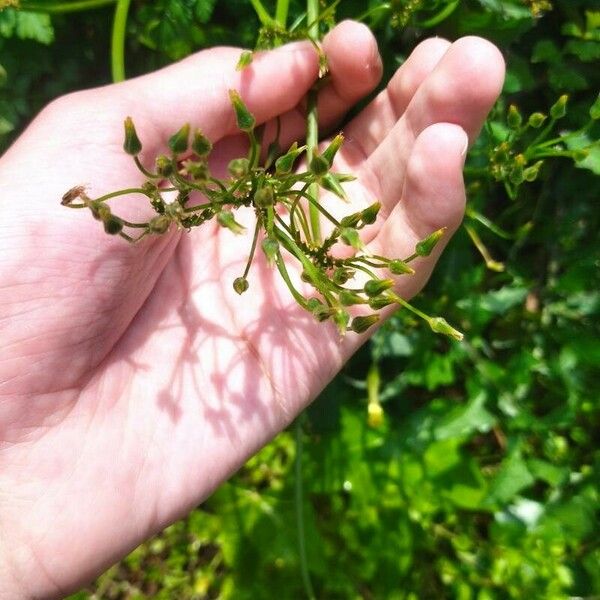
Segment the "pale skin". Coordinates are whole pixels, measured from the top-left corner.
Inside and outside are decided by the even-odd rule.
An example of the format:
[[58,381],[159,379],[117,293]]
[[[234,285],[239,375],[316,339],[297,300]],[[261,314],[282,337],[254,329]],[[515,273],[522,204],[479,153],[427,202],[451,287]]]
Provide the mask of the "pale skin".
[[[235,87],[260,123],[282,116],[284,142],[303,136],[303,97],[317,76],[317,56],[309,43],[295,43],[258,57],[244,74],[234,71],[240,49],[209,49],[161,71],[123,83],[65,96],[46,107],[0,161],[0,598],[58,598],[80,587],[144,540],[191,510],[306,407],[368,336],[349,334],[342,340],[332,323],[320,324],[296,305],[277,275],[258,258],[250,273],[250,290],[241,298],[230,287],[247,258],[251,233],[238,237],[211,224],[187,234],[174,229],[134,246],[107,236],[89,214],[60,207],[60,198],[68,188],[82,183],[93,196],[142,183],[141,176],[122,148],[122,118],[131,114],[145,147],[141,157],[147,164],[165,148],[165,140],[187,120],[214,141],[215,171],[242,149],[226,91]],[[422,42],[375,100],[343,129],[347,139],[334,168],[359,176],[349,189],[354,206],[335,205],[341,216],[380,199],[383,207],[377,223],[366,232],[371,250],[393,257],[409,256],[417,240],[443,226],[453,233],[462,220],[465,198],[462,170],[468,140],[473,141],[501,89],[505,68],[499,51],[485,40],[466,37],[451,44],[438,38]],[[382,73],[375,40],[363,25],[344,21],[323,42],[333,78],[320,97],[320,123],[330,131],[352,105],[376,86]],[[448,236],[431,257],[415,264],[416,274],[398,279],[396,291],[408,299],[424,286]]]

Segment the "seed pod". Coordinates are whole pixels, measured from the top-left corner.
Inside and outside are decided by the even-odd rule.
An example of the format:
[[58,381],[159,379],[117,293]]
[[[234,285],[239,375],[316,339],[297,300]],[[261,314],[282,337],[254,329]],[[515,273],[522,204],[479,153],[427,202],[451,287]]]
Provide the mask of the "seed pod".
[[567,94],[562,94],[559,98],[555,104],[550,108],[550,114],[553,119],[559,119],[565,116],[567,111],[567,103],[569,98]]
[[148,227],[149,231],[153,233],[160,234],[164,234],[168,229],[171,223],[172,222],[170,218],[164,215],[160,215],[150,220]]
[[332,278],[334,282],[338,285],[344,285],[347,281],[353,277],[355,272],[353,270],[343,267],[338,267],[333,273]]
[[230,161],[228,165],[228,170],[231,175],[235,178],[239,178],[243,177],[248,174],[249,170],[249,160],[246,158],[238,158]]
[[405,262],[399,259],[391,260],[388,266],[390,272],[396,275],[410,274],[411,275],[415,273],[414,269],[413,269]]
[[239,93],[235,90],[229,90],[229,97],[234,109],[238,128],[242,131],[249,132],[253,131],[256,124],[256,119],[248,109],[242,100]]
[[366,331],[379,320],[379,314],[372,314],[365,316],[358,316],[354,317],[352,321],[350,326],[350,330],[360,334]]
[[307,309],[312,312],[313,312],[321,307],[322,307],[326,306],[318,298],[312,297],[307,302]]
[[378,214],[381,208],[381,202],[376,202],[365,209],[360,213],[360,217],[362,221],[365,225],[369,225],[375,223]]
[[528,122],[529,126],[535,129],[539,128],[543,124],[547,117],[547,116],[540,112],[535,112],[530,115]]
[[237,277],[233,282],[233,287],[234,291],[240,295],[249,289],[249,284],[248,280],[244,277]]
[[376,310],[380,310],[394,303],[394,300],[384,295],[383,295],[372,298],[370,298],[368,302],[370,308]]
[[540,160],[530,167],[524,169],[523,174],[525,181],[531,182],[537,179],[540,169],[544,162]]
[[124,151],[128,154],[134,156],[140,153],[142,149],[142,145],[137,134],[133,121],[131,117],[127,117],[124,122],[125,136],[123,147]]
[[269,183],[265,183],[264,185],[257,190],[254,196],[254,203],[256,207],[263,208],[272,207],[274,204],[275,198],[273,186]]
[[434,232],[427,237],[416,244],[415,248],[415,252],[418,256],[425,257],[429,256],[439,241],[443,236],[447,228],[444,227]]
[[277,240],[273,237],[267,237],[262,240],[261,247],[269,264],[270,265],[274,264],[279,251],[279,244]]
[[516,130],[520,128],[522,124],[523,119],[521,114],[517,107],[511,104],[508,110],[507,119],[507,123],[510,129]]
[[156,169],[157,173],[163,177],[168,177],[172,175],[175,171],[175,166],[173,160],[167,156],[163,155],[159,155],[156,159]]
[[358,250],[364,249],[364,245],[357,230],[353,228],[349,227],[343,227],[340,232],[340,237],[345,244],[350,246]]
[[362,217],[360,212],[354,213],[350,215],[343,217],[340,222],[340,225],[344,228],[348,227],[353,228],[357,227],[360,222]]
[[212,148],[212,142],[205,136],[204,136],[200,130],[195,130],[192,142],[192,150],[200,157],[206,157],[211,152]]
[[348,290],[341,290],[338,296],[340,303],[344,306],[351,306],[359,304],[363,304],[365,301],[361,296],[355,293]]
[[365,283],[364,287],[364,291],[367,296],[371,298],[378,296],[395,285],[393,279],[371,279]]
[[328,172],[329,168],[329,163],[321,154],[315,153],[309,165],[309,170],[314,176],[320,177],[324,175]]
[[335,157],[338,151],[342,145],[344,141],[344,137],[342,133],[336,135],[332,141],[323,152],[321,156],[325,159],[330,167],[332,166]]
[[311,311],[316,320],[320,322],[324,322],[332,316],[332,309],[324,304],[322,304]]
[[172,152],[177,155],[183,153],[187,150],[188,146],[189,137],[190,129],[190,125],[186,123],[174,134],[170,137],[168,141],[168,145]]
[[440,317],[429,318],[431,319],[428,322],[431,328],[434,332],[449,336],[456,340],[461,341],[464,337],[462,333],[458,331],[449,324],[444,318]]
[[201,183],[208,181],[210,177],[210,173],[208,165],[204,162],[190,161],[185,161],[184,166],[186,171],[196,182]]
[[105,232],[110,235],[115,235],[121,232],[124,225],[122,220],[118,217],[114,215],[110,214],[107,218],[102,219]]
[[336,177],[334,173],[327,173],[319,179],[320,184],[324,189],[333,193],[341,199],[347,201],[347,197],[345,192]]
[[228,229],[237,235],[244,233],[247,229],[236,221],[232,212],[223,210],[217,214],[217,220],[220,225]]

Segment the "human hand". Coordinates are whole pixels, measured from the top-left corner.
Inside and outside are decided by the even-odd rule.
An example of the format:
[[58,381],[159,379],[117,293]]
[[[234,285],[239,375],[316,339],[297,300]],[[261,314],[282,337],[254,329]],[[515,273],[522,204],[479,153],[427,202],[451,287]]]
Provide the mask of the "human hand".
[[[74,590],[147,538],[194,507],[296,416],[312,400],[367,337],[350,334],[341,340],[333,324],[318,324],[294,302],[285,286],[258,257],[251,270],[251,290],[241,298],[230,288],[246,259],[251,240],[208,224],[186,236],[175,230],[133,246],[107,236],[93,219],[58,206],[61,195],[72,185],[86,184],[93,195],[139,185],[142,176],[121,149],[123,116],[132,115],[144,144],[143,162],[164,151],[164,140],[187,120],[215,142],[213,171],[223,170],[230,158],[243,154],[243,137],[237,134],[227,90],[237,88],[260,123],[282,114],[284,142],[303,136],[302,98],[317,76],[317,56],[309,43],[297,43],[262,55],[242,74],[234,70],[240,51],[229,47],[207,50],[158,72],[123,83],[61,97],[42,113],[0,161],[0,341],[0,577],[5,583],[0,598],[60,596]],[[422,43],[395,75],[386,89],[345,128],[346,141],[337,158],[336,169],[359,176],[349,189],[354,206],[339,206],[343,215],[380,200],[383,206],[377,223],[368,230],[370,248],[389,256],[410,255],[417,241],[443,225],[454,232],[462,217],[465,196],[461,173],[468,135],[472,140],[501,89],[504,65],[497,49],[481,39],[466,38],[452,44],[437,38]],[[374,39],[365,27],[345,21],[323,42],[333,77],[319,98],[322,128],[330,127],[379,81],[381,66]],[[416,275],[399,279],[397,293],[408,299],[423,287],[441,250],[441,243],[430,258],[415,263]]]

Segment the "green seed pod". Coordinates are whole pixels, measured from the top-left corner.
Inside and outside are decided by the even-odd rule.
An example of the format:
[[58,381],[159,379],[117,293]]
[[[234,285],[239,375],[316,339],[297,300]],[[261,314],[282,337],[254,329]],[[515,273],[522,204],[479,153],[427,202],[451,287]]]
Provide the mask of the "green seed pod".
[[249,132],[253,131],[256,124],[256,119],[248,109],[242,100],[239,93],[235,90],[229,90],[229,97],[234,109],[238,128],[242,131]]
[[137,134],[133,121],[131,117],[127,117],[124,122],[125,136],[123,147],[125,152],[130,155],[135,156],[140,153],[142,149],[142,145]]
[[171,223],[172,222],[170,218],[164,215],[160,215],[151,219],[149,223],[148,228],[151,233],[164,234],[168,229]]
[[192,144],[192,149],[197,156],[201,157],[205,157],[209,155],[212,149],[212,142],[205,136],[204,136],[200,130],[196,130],[193,137]]
[[343,336],[346,332],[347,328],[350,318],[350,315],[344,310],[339,308],[334,311],[333,315],[333,319],[338,329]]
[[425,257],[429,256],[439,241],[445,233],[447,228],[445,227],[434,232],[427,237],[416,244],[415,248],[415,252],[418,256]]
[[523,119],[521,114],[517,107],[511,104],[508,110],[507,119],[507,123],[510,129],[516,130],[520,128],[522,124]]
[[267,260],[270,265],[274,264],[279,251],[279,242],[273,237],[267,237],[262,240],[261,246]]
[[345,192],[336,177],[334,173],[326,173],[325,175],[321,176],[319,181],[321,186],[326,190],[332,192],[341,199],[347,201],[347,197]]
[[316,320],[320,322],[324,322],[332,316],[333,312],[331,308],[323,304],[322,304],[311,311]]
[[559,98],[555,104],[550,108],[550,114],[553,119],[559,119],[565,116],[567,111],[567,103],[569,98],[567,94],[562,94]]
[[321,177],[326,174],[329,170],[329,163],[321,154],[315,153],[309,165],[309,170],[314,176]]
[[349,227],[344,227],[340,232],[340,237],[343,242],[347,245],[351,246],[355,249],[360,250],[364,248],[364,245],[357,230],[353,228]]
[[234,291],[240,295],[247,291],[249,288],[249,284],[248,280],[244,277],[237,277],[233,282],[233,287]]
[[188,145],[190,129],[190,125],[186,123],[174,134],[170,137],[168,141],[168,145],[172,152],[177,155],[183,153],[188,149]]
[[370,298],[368,302],[369,307],[375,310],[380,310],[387,306],[388,306],[394,303],[394,301],[383,294],[382,296],[374,297],[375,298]]
[[371,298],[378,296],[395,285],[393,279],[371,279],[365,283],[364,287],[364,291],[367,296]]
[[358,226],[360,222],[362,217],[360,212],[343,217],[339,223],[343,227],[347,227],[354,228]]
[[353,277],[355,272],[353,270],[343,267],[338,267],[333,273],[332,278],[333,282],[339,285],[344,285],[347,281]]
[[531,182],[536,180],[539,174],[541,166],[543,165],[543,161],[540,160],[530,167],[523,170],[523,176],[526,181]]
[[157,173],[163,177],[168,177],[172,175],[175,171],[175,165],[172,159],[164,155],[159,155],[156,159],[156,169]]
[[375,223],[378,214],[381,208],[381,202],[376,202],[365,209],[360,213],[360,217],[362,221],[365,225],[369,225]]
[[244,233],[247,229],[236,221],[232,212],[223,210],[217,214],[217,222],[223,227],[228,229],[237,235]]
[[110,235],[115,235],[119,233],[123,230],[124,225],[122,220],[118,217],[112,214],[107,217],[108,218],[102,219],[105,232]]
[[537,129],[542,126],[545,121],[547,117],[546,115],[540,112],[535,112],[530,115],[528,121],[528,125],[533,128]]
[[228,170],[232,177],[238,179],[243,177],[248,174],[250,166],[248,158],[238,158],[230,161],[228,165]]
[[279,157],[275,162],[275,168],[277,174],[285,174],[290,173],[292,169],[295,161],[298,157],[304,150],[305,146],[298,148],[297,142],[295,142],[290,148],[287,153]]
[[443,334],[453,338],[460,341],[464,338],[463,334],[454,328],[444,319],[440,317],[429,318],[431,319],[428,322],[431,328],[434,332]]
[[350,326],[350,330],[360,334],[366,331],[379,320],[379,314],[372,314],[365,316],[358,316],[353,319]]
[[325,159],[330,167],[332,166],[335,157],[338,151],[342,145],[344,141],[344,137],[341,133],[335,136],[335,137],[329,145],[323,152],[321,156]]
[[185,169],[188,175],[189,175],[193,178],[195,182],[202,183],[208,181],[210,177],[210,173],[208,165],[204,161],[200,162],[192,161],[186,161],[184,164]]
[[251,64],[253,60],[253,51],[246,50],[241,53],[240,57],[236,66],[236,71],[241,71]]
[[388,266],[389,269],[392,274],[397,275],[409,274],[411,275],[415,273],[414,269],[413,269],[405,262],[399,259],[391,260]]
[[275,196],[273,187],[270,183],[266,183],[257,190],[254,196],[254,203],[256,207],[262,208],[273,207],[275,200]]
[[97,201],[93,201],[89,203],[89,207],[92,213],[93,219],[104,221],[110,218],[112,214],[110,207],[102,202]]
[[359,304],[363,304],[365,301],[361,296],[355,293],[348,290],[341,290],[338,296],[340,303],[344,306],[351,306]]

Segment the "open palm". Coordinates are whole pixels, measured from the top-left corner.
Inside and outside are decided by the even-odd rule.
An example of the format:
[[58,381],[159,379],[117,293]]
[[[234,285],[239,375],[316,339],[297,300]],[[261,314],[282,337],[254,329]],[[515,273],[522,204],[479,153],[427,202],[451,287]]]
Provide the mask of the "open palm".
[[[260,123],[282,116],[284,142],[303,136],[302,98],[317,76],[317,56],[309,44],[297,43],[263,54],[243,74],[234,71],[240,50],[229,48],[210,49],[164,70],[125,83],[69,95],[46,108],[0,162],[0,574],[8,583],[0,598],[60,596],[82,584],[154,532],[186,513],[295,417],[311,401],[366,338],[351,333],[342,341],[332,324],[318,324],[295,303],[274,272],[258,259],[251,269],[251,290],[240,298],[230,286],[243,269],[251,240],[209,224],[185,236],[175,230],[133,246],[107,236],[89,215],[60,208],[59,199],[67,188],[84,183],[92,196],[140,184],[140,174],[121,148],[123,116],[132,115],[144,144],[143,161],[164,150],[164,140],[186,120],[215,141],[216,171],[243,149],[226,91],[237,88]],[[344,129],[346,141],[334,168],[360,177],[349,189],[356,207],[340,206],[343,215],[380,199],[383,207],[378,220],[368,231],[370,245],[381,254],[401,257],[411,253],[416,241],[443,225],[453,231],[460,223],[465,199],[461,171],[468,137],[475,137],[502,84],[504,64],[497,50],[483,39],[465,38],[452,44],[437,38],[422,43],[399,70],[385,90]],[[324,41],[333,77],[319,98],[321,126],[330,127],[378,82],[382,70],[374,39],[365,27],[345,21]],[[416,265],[417,273],[398,282],[398,292],[408,299],[424,285],[441,249]]]

